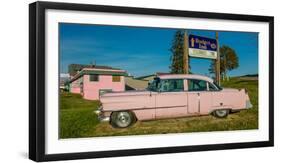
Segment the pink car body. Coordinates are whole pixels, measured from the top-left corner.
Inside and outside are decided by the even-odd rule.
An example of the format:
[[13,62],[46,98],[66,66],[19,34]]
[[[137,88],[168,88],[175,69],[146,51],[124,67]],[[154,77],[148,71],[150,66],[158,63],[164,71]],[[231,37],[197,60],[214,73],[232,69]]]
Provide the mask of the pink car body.
[[252,106],[247,91],[244,89],[223,89],[216,85],[212,79],[201,75],[172,74],[168,75],[162,75],[155,78],[150,84],[148,90],[138,91],[131,91],[107,93],[101,96],[100,98],[102,105],[97,112],[101,120],[111,120],[113,112],[130,112],[138,120],[149,120],[167,118],[183,117],[195,115],[207,115],[219,110],[228,110],[228,112],[251,108]]

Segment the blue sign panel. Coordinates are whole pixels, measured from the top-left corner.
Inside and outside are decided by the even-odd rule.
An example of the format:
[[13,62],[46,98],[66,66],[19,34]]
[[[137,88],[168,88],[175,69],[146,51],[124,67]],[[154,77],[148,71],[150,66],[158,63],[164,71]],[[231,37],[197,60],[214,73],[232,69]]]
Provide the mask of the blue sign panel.
[[213,39],[199,36],[193,35],[189,35],[189,48],[191,48],[203,50],[213,51],[217,51],[217,43],[216,39]]

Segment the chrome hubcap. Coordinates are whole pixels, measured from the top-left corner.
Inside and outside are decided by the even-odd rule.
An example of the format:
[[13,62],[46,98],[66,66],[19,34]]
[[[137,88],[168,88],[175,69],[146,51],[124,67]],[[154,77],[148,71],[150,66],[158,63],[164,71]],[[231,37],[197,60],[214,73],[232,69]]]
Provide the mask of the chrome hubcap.
[[222,116],[221,117],[226,115],[227,111],[225,110],[217,110],[216,112],[218,116]]
[[126,127],[131,123],[131,119],[129,113],[127,112],[120,112],[117,117],[117,121],[118,119],[117,124],[121,127]]

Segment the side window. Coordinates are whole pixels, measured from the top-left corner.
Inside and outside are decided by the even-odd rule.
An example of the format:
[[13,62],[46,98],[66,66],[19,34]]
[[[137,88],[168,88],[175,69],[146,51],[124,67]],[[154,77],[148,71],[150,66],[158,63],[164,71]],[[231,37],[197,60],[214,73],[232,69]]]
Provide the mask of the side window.
[[90,75],[89,79],[91,82],[95,81],[99,81],[99,75]]
[[203,80],[189,79],[188,82],[188,88],[189,90],[187,91],[207,91],[207,82]]
[[112,76],[112,82],[120,82],[121,81],[121,77],[119,76]]
[[208,83],[209,87],[209,91],[217,91],[218,90],[215,86],[215,85],[209,82]]
[[184,88],[183,79],[168,79],[166,80],[161,80],[160,89],[160,91],[165,92],[179,92],[184,90]]

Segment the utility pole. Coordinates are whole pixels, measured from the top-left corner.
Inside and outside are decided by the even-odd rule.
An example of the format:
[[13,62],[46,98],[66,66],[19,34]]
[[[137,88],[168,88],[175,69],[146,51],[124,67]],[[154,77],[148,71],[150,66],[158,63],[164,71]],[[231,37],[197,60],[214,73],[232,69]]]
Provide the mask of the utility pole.
[[218,85],[221,85],[220,80],[220,60],[219,45],[218,32],[216,32],[216,36],[217,46],[217,52],[216,67],[216,72],[215,70],[216,74],[216,81]]
[[183,73],[185,74],[189,74],[189,60],[188,47],[189,49],[188,42],[188,37],[187,30],[184,30],[184,38],[183,53]]
[[226,73],[227,75],[226,62],[226,54],[224,54],[224,82],[226,80],[227,82],[227,78],[228,80]]

